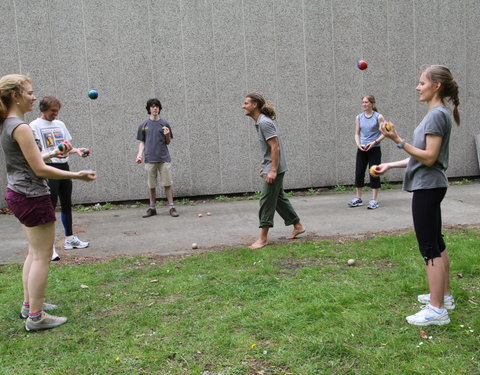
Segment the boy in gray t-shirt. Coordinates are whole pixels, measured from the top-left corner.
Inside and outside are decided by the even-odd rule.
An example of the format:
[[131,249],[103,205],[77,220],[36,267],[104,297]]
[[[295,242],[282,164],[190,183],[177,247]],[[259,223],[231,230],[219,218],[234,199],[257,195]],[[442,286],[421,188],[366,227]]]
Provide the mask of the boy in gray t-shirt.
[[166,121],[160,118],[160,114],[162,107],[159,99],[148,99],[146,108],[150,117],[139,125],[137,133],[137,140],[139,141],[138,150],[136,161],[139,164],[145,161],[145,169],[147,173],[147,181],[149,189],[149,207],[143,219],[157,214],[156,207],[156,197],[157,175],[160,174],[160,183],[164,188],[169,207],[169,214],[173,217],[178,217],[179,215],[174,205],[173,196],[171,168],[171,158],[167,147],[173,138],[170,124]]

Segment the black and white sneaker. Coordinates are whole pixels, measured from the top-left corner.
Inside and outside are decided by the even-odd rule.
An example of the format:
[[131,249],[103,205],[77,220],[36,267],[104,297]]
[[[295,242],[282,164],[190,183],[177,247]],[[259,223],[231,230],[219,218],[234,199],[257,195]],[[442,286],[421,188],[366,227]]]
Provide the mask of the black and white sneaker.
[[348,201],[348,206],[352,207],[356,207],[364,205],[363,204],[363,203],[362,199],[361,199],[357,197],[353,199],[349,202]]

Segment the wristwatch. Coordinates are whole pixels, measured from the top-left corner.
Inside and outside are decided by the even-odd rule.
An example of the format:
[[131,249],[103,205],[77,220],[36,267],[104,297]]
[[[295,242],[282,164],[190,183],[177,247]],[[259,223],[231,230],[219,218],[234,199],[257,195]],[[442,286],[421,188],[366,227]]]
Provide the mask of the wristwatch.
[[405,145],[406,141],[404,138],[403,140],[402,140],[397,144],[396,145],[399,149],[403,149]]
[[49,158],[51,158],[55,157],[55,151],[53,150],[49,152]]

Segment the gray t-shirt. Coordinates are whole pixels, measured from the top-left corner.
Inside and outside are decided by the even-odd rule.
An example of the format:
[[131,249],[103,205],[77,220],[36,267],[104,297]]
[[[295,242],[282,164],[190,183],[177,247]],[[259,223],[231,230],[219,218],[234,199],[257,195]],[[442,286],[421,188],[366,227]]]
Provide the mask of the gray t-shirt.
[[415,190],[441,188],[448,187],[448,180],[445,172],[448,167],[449,153],[449,145],[452,123],[452,119],[449,111],[445,106],[441,105],[430,110],[422,121],[417,127],[414,132],[412,145],[420,149],[425,150],[426,146],[426,135],[430,134],[437,135],[442,137],[442,142],[439,154],[435,163],[430,167],[423,164],[411,156],[405,172],[403,189],[410,192]]
[[173,138],[173,135],[170,124],[166,121],[162,119],[158,120],[151,120],[150,118],[146,120],[139,126],[137,134],[137,140],[144,142],[145,146],[144,151],[146,163],[171,162],[171,158],[169,152],[166,142],[166,138],[163,132],[163,127],[166,126],[170,129],[170,137]]
[[[37,197],[51,194],[46,179],[37,177],[26,160],[17,142],[13,139],[12,135],[15,129],[20,125],[26,122],[15,117],[5,119],[2,126],[0,138],[2,149],[4,150],[7,173],[7,188],[12,190],[27,197]],[[41,146],[37,139],[37,144],[41,152]]]
[[273,120],[265,115],[261,114],[256,123],[256,128],[258,136],[260,142],[261,150],[263,154],[263,160],[261,166],[263,173],[267,174],[271,169],[272,158],[271,157],[271,149],[267,142],[270,138],[277,137],[280,149],[279,154],[279,162],[277,170],[277,174],[283,173],[287,171],[287,166],[285,154],[283,146],[276,126]]

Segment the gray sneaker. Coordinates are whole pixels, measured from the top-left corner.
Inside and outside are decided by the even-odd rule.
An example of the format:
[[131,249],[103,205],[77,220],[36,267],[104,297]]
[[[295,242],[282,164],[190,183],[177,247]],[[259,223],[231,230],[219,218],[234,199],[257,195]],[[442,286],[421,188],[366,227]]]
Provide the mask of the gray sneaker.
[[[26,319],[28,318],[29,308],[22,305],[20,316],[22,319]],[[43,305],[43,310],[46,311],[50,311],[58,308],[58,306],[53,304],[45,303]]]
[[34,331],[45,330],[55,328],[67,322],[67,317],[61,317],[50,315],[42,311],[42,317],[39,321],[34,321],[29,318],[28,317],[25,323],[25,330],[31,332],[29,331]]
[[[451,310],[455,309],[456,306],[454,301],[454,297],[451,295],[449,296],[444,296],[444,306],[447,310]],[[418,295],[417,299],[419,303],[425,304],[429,304],[430,302],[430,294],[420,294],[422,295]]]
[[362,199],[361,199],[357,197],[357,198],[352,199],[349,203],[348,201],[348,206],[352,207],[356,207],[364,205],[363,204],[363,203]]

